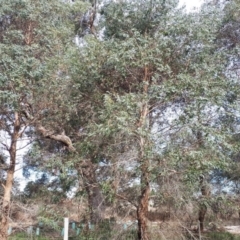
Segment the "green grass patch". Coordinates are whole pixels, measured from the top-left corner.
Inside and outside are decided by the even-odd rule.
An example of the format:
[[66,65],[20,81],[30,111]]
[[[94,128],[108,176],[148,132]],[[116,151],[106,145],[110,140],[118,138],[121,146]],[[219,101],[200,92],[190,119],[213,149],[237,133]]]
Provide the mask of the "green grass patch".
[[28,235],[25,233],[19,233],[9,236],[9,238],[7,239],[12,240],[49,240],[49,238],[42,236],[34,236]]
[[232,234],[228,232],[210,232],[212,233],[208,233],[204,238],[204,239],[209,240],[240,240],[240,236]]

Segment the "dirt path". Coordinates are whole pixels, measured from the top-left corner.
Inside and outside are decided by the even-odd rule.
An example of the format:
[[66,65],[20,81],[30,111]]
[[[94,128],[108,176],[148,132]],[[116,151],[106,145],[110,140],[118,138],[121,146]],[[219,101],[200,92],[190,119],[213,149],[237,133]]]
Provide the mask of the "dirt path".
[[240,226],[226,226],[224,227],[226,231],[231,233],[234,234],[239,234],[240,236]]

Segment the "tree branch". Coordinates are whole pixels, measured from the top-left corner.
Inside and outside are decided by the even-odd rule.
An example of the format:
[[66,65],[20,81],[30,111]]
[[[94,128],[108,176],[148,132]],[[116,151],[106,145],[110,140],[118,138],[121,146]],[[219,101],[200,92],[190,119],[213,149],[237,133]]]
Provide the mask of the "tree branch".
[[42,126],[40,125],[41,126],[37,126],[37,130],[46,138],[49,138],[55,140],[59,142],[61,142],[65,145],[66,145],[69,151],[71,152],[75,152],[76,150],[73,146],[71,139],[67,136],[66,136],[64,132],[60,134],[54,134],[54,133],[47,130]]

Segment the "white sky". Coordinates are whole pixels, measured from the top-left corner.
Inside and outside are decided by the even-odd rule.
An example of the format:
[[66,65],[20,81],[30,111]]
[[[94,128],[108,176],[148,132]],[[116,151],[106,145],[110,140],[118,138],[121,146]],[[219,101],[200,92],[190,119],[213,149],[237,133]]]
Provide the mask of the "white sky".
[[184,5],[185,3],[187,11],[189,11],[194,8],[199,8],[204,1],[202,0],[180,0],[179,3],[180,6]]

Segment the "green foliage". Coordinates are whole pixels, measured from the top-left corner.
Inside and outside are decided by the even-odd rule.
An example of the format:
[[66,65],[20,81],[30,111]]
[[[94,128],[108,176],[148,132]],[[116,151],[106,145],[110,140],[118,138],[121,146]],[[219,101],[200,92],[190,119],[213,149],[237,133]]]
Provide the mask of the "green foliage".
[[226,232],[211,232],[213,233],[208,233],[206,237],[208,238],[206,239],[215,240],[239,240],[240,238],[239,236],[236,236],[230,233]]
[[[66,66],[64,63],[65,53],[69,46],[73,45],[72,41],[73,35],[72,25],[69,18],[70,12],[69,5],[59,1],[53,1],[49,2],[45,1],[2,1],[0,15],[3,20],[0,35],[1,40],[0,47],[1,58],[0,63],[0,83],[2,111],[4,106],[12,111],[15,110],[21,112],[26,104],[31,107],[29,113],[32,118],[42,119],[45,123],[56,120],[63,115],[64,119],[68,120],[69,99],[65,98],[65,92],[69,85],[66,74]],[[53,89],[56,91],[54,95]]]
[[112,186],[111,182],[107,181],[104,182],[99,185],[101,185],[101,189],[103,193],[106,197],[107,202],[112,203],[114,202],[115,194],[113,188],[112,190]]
[[59,230],[60,232],[60,228],[59,224],[62,220],[62,213],[60,211],[56,211],[56,209],[53,209],[49,206],[45,206],[47,207],[43,207],[40,210],[38,218],[38,222],[42,222],[45,226],[55,230]]
[[[105,28],[103,40],[98,40],[90,37],[85,39],[85,44],[76,53],[72,52],[72,67],[70,71],[76,90],[76,97],[83,107],[79,110],[81,117],[80,121],[86,129],[87,135],[79,146],[84,156],[102,158],[114,162],[122,153],[126,154],[131,151],[139,151],[139,138],[145,138],[145,155],[150,159],[151,163],[147,169],[153,173],[153,180],[170,173],[169,168],[183,173],[184,182],[194,186],[191,191],[196,191],[199,175],[214,169],[223,169],[227,167],[233,147],[230,143],[229,125],[222,125],[221,118],[225,113],[222,107],[227,105],[232,108],[234,107],[225,101],[227,93],[239,87],[230,80],[225,74],[228,63],[228,52],[219,48],[218,41],[219,33],[225,16],[221,9],[212,7],[202,9],[200,13],[191,13],[187,15],[179,9],[175,9],[176,3],[172,1],[157,1],[141,1],[124,2],[111,2],[103,6],[102,13],[104,17],[102,23]],[[141,111],[145,103],[150,107],[146,125],[139,127]],[[169,109],[176,110],[176,117],[173,122],[166,120]],[[139,155],[135,152],[128,159],[136,159],[140,163]],[[197,135],[200,131],[203,144],[199,144]],[[148,71],[148,82],[144,83],[146,67]],[[138,163],[135,169],[139,175]],[[146,85],[148,89],[145,93]]]
[[171,0],[173,1],[157,0],[153,1],[147,0],[149,1],[133,1],[129,2],[125,1],[117,2],[109,2],[102,8],[101,12],[104,17],[105,37],[108,38],[114,37],[114,38],[122,40],[133,36],[135,31],[139,32],[141,34],[147,34],[154,35],[155,32],[158,31],[162,24],[164,23],[168,13],[176,7],[177,1]]
[[9,237],[9,240],[29,240],[27,239],[31,240],[29,239],[34,240],[49,240],[49,238],[48,237],[38,236],[30,236],[25,233],[19,233],[15,235]]
[[[228,19],[234,25],[239,19],[233,10],[237,3],[226,6],[225,10],[210,5],[197,12],[187,14],[176,7],[178,2],[173,0],[121,1],[111,1],[103,4],[101,23],[104,31],[101,39],[90,36],[85,36],[80,46],[73,45],[74,29],[78,31],[81,18],[90,5],[88,1],[78,1],[71,5],[60,1],[0,1],[3,7],[0,11],[1,20],[0,37],[0,96],[5,110],[11,111],[16,110],[22,114],[23,106],[30,105],[33,118],[28,125],[36,127],[39,123],[50,128],[56,135],[64,128],[74,140],[77,152],[69,155],[62,146],[41,139],[32,148],[25,159],[27,163],[52,175],[52,169],[60,172],[50,187],[54,202],[59,202],[76,182],[83,188],[78,192],[85,193],[80,163],[89,158],[94,165],[98,181],[98,185],[111,203],[116,200],[114,193],[119,191],[132,199],[138,197],[129,195],[130,185],[138,178],[149,172],[149,184],[156,184],[161,195],[159,199],[165,203],[171,196],[164,197],[163,193],[174,194],[164,184],[174,173],[178,175],[179,191],[188,192],[187,197],[182,194],[183,198],[191,197],[198,191],[199,175],[228,168],[230,160],[237,148],[232,139],[233,128],[228,124],[236,121],[234,102],[238,99],[239,85],[227,72],[230,57],[229,48],[224,46],[224,42],[227,37],[223,27]],[[59,220],[59,213],[47,208],[41,212],[42,221],[51,226],[52,222]],[[29,183],[27,189],[31,198],[34,194],[33,188],[39,187],[35,194],[50,192],[45,183],[40,187],[39,183]],[[111,189],[114,179],[119,184],[117,189]],[[100,171],[100,162],[105,162],[104,171]],[[29,131],[29,136],[36,136],[34,132]],[[54,191],[57,185],[62,191]],[[230,49],[238,45],[236,41]],[[203,202],[209,206],[209,201]],[[145,171],[141,166],[146,165]]]

